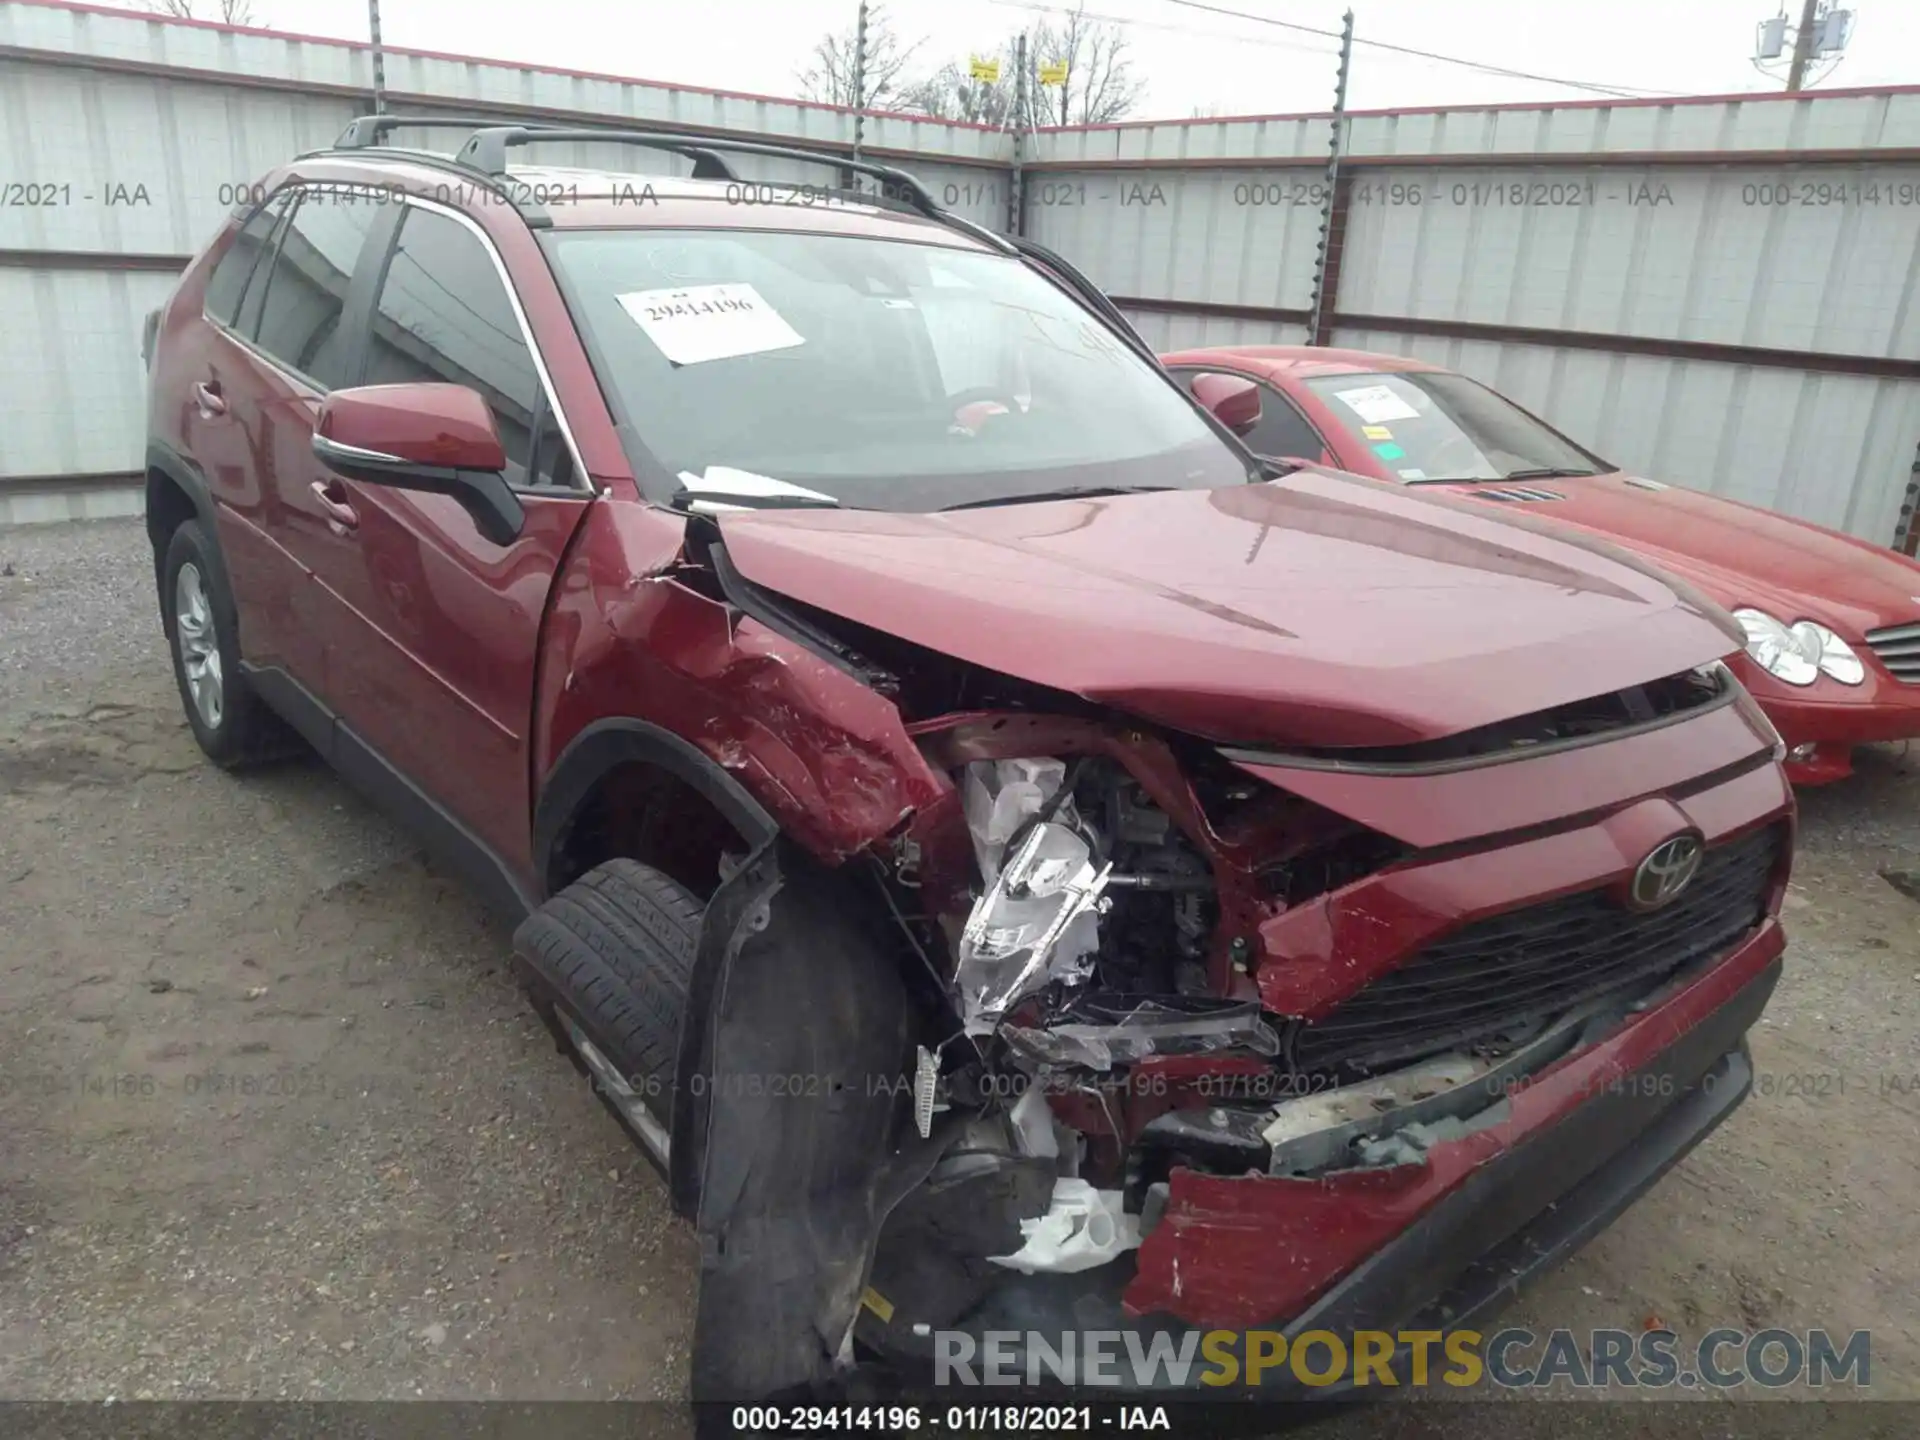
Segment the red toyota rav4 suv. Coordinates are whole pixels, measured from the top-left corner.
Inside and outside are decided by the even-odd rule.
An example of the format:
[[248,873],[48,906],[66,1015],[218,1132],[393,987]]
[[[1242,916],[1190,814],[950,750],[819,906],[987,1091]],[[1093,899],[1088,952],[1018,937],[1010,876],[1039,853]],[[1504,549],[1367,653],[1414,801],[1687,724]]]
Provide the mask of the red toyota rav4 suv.
[[[651,133],[588,134],[694,163],[690,178],[508,167],[520,147],[580,132],[479,128],[456,156],[385,145],[385,118],[277,171],[190,268],[152,325],[148,514],[162,613],[192,731],[214,762],[237,765],[304,742],[391,807],[517,919],[516,961],[535,1007],[654,1161],[703,1240],[695,1397],[752,1399],[832,1388],[851,1372],[929,1377],[989,1329],[1053,1338],[1018,1360],[1053,1368],[1063,1334],[1110,1327],[1190,1345],[1205,1328],[1466,1325],[1594,1234],[1741,1102],[1751,1079],[1744,1038],[1776,983],[1794,815],[1775,734],[1721,662],[1743,639],[1723,612],[1634,561],[1468,503],[1257,460],[1173,382],[1121,316],[1064,260],[950,217],[901,172],[838,157]],[[840,168],[823,187],[738,178],[734,156]]]

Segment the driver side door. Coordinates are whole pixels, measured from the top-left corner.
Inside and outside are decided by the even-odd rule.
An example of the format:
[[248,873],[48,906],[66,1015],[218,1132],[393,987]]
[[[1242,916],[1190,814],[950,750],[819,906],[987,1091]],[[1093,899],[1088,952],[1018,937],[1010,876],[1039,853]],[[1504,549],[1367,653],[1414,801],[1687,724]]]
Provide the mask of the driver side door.
[[454,209],[408,200],[374,290],[357,384],[432,382],[465,385],[486,400],[508,460],[504,474],[525,512],[521,532],[504,546],[484,537],[457,500],[445,495],[370,484],[330,471],[324,480],[344,542],[316,577],[337,618],[327,662],[330,694],[345,732],[343,762],[410,789],[402,803],[426,807],[428,825],[452,823],[522,875],[530,871],[530,751],[539,630],[562,557],[591,497],[499,255],[479,225]]

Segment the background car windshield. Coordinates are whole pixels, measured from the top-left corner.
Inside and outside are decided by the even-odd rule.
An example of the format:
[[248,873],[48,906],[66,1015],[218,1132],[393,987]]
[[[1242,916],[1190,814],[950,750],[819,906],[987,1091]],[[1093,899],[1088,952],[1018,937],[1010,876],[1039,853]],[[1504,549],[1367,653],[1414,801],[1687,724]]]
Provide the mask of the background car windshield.
[[1494,392],[1463,376],[1444,372],[1362,373],[1316,377],[1305,381],[1341,425],[1379,458],[1389,472],[1408,482],[1500,479],[1527,473],[1597,474],[1615,468],[1569,441]]
[[1063,489],[1116,486],[1215,487],[1249,480],[1248,459],[1222,440],[1178,390],[1068,295],[1013,257],[869,238],[798,233],[631,230],[553,233],[547,241],[603,380],[641,442],[671,475],[705,475],[716,467],[803,485],[854,507],[915,511]]

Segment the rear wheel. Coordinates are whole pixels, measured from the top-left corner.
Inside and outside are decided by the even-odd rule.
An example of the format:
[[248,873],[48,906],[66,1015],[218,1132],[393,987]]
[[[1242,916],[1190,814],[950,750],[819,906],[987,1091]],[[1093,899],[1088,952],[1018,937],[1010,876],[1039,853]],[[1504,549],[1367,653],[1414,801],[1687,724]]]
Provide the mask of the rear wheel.
[[703,914],[701,902],[670,876],[624,857],[603,863],[557,894],[522,924],[514,938],[518,969],[530,999],[564,1051],[593,1082],[596,1093],[664,1172],[667,1165],[679,1035]]
[[236,610],[211,542],[197,521],[185,521],[171,533],[163,560],[160,595],[176,680],[188,722],[201,749],[215,763],[228,769],[298,753],[299,738],[253,693],[239,667]]

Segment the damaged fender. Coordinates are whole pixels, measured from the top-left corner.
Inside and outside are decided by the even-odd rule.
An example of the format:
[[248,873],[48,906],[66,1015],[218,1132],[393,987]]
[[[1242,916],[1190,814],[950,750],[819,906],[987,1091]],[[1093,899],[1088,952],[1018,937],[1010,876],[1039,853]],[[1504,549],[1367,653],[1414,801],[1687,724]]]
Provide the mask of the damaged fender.
[[912,1069],[908,995],[855,872],[826,868],[783,836],[763,845],[720,887],[707,914],[683,1023],[671,1151],[671,1186],[676,1210],[694,1216],[701,1245],[701,1274],[694,1334],[692,1393],[696,1401],[745,1402],[820,1393],[849,1337],[881,1222],[900,1197],[926,1176],[946,1139],[919,1140],[895,1080]]

